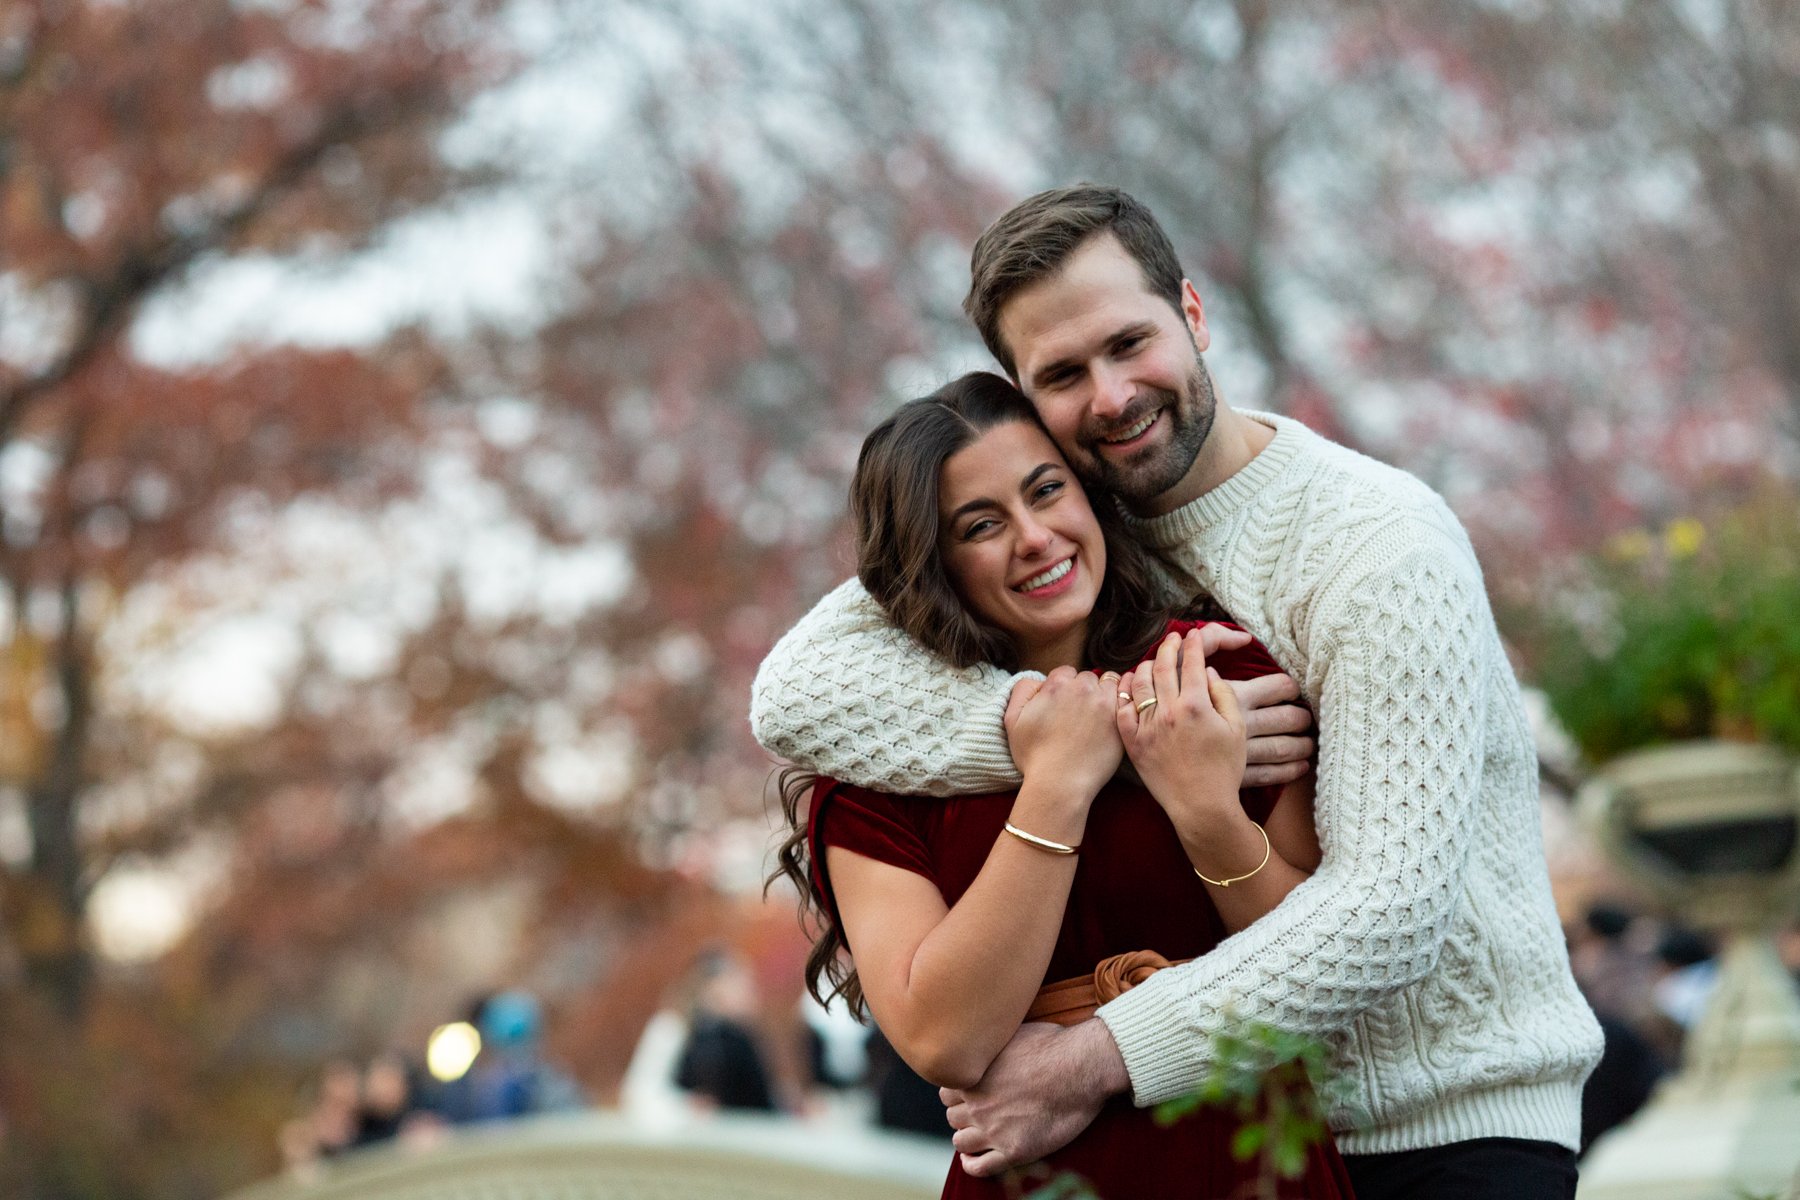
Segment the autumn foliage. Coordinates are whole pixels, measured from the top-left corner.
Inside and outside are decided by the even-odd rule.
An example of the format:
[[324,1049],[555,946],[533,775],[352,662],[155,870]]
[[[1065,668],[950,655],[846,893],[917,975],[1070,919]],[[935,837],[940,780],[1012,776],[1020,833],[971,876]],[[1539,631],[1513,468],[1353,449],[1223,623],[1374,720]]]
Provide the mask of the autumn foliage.
[[[1022,192],[1084,177],[1120,182],[1161,214],[1206,302],[1221,393],[1240,407],[1276,409],[1418,473],[1447,495],[1476,536],[1501,613],[1529,613],[1566,588],[1576,552],[1793,484],[1800,391],[1794,6],[1771,0],[1722,8],[1715,28],[1663,3],[1535,12],[1485,4],[1266,0],[999,8],[961,0],[729,6],[432,0],[13,0],[0,9],[0,1019],[0,1191],[31,1198],[207,1196],[275,1169],[275,1131],[326,1057],[417,1044],[479,989],[518,984],[545,998],[553,1049],[597,1100],[615,1091],[638,1029],[707,942],[735,941],[764,966],[771,1021],[791,1016],[796,945],[781,898],[755,907],[768,763],[743,717],[754,667],[787,623],[847,572],[842,493],[860,436],[892,404],[984,359],[958,309],[972,238]],[[528,214],[544,250],[528,319],[444,327],[406,317],[331,344],[270,335],[226,338],[195,357],[160,353],[146,329],[219,321],[233,265],[302,279],[382,256],[412,219],[500,198]],[[103,957],[95,938],[95,896],[139,874],[190,888],[181,937],[145,959]],[[195,716],[180,683],[200,659],[227,700]],[[437,255],[472,272],[497,255],[480,226]]]

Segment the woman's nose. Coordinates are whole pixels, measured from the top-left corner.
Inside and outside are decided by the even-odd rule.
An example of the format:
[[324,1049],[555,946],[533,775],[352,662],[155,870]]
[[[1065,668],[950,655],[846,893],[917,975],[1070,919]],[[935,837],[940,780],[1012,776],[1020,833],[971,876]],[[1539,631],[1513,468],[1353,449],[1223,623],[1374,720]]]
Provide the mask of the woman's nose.
[[1017,551],[1022,557],[1032,557],[1042,553],[1051,543],[1054,535],[1046,526],[1029,516],[1019,521]]

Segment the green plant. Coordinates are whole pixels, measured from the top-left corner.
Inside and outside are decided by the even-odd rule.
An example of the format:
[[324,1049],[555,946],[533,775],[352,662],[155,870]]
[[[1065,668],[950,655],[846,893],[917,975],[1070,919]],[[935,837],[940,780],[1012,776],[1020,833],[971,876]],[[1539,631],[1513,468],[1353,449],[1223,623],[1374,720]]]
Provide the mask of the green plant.
[[1232,1140],[1232,1154],[1238,1161],[1258,1161],[1258,1196],[1274,1198],[1279,1179],[1296,1179],[1304,1174],[1309,1150],[1327,1139],[1326,1103],[1341,1088],[1328,1070],[1326,1047],[1316,1038],[1284,1031],[1258,1021],[1223,1030],[1213,1038],[1213,1065],[1194,1091],[1157,1106],[1154,1117],[1160,1125],[1169,1125],[1204,1107],[1227,1108],[1241,1121]]
[[1800,751],[1800,502],[1781,493],[1707,523],[1690,518],[1670,523],[1655,536],[1643,530],[1615,538],[1604,553],[1584,562],[1539,612],[1511,623],[1534,660],[1531,673],[1569,734],[1590,758],[1600,760],[1640,747],[1689,738],[1718,737],[1759,740]]
[[[1229,1109],[1241,1121],[1232,1140],[1232,1155],[1240,1162],[1256,1159],[1259,1167],[1253,1195],[1260,1200],[1275,1200],[1280,1179],[1298,1179],[1305,1173],[1308,1151],[1328,1139],[1327,1107],[1344,1096],[1346,1085],[1329,1071],[1326,1046],[1315,1038],[1283,1031],[1257,1021],[1235,1025],[1213,1037],[1213,1066],[1193,1091],[1158,1105],[1152,1112],[1157,1124],[1167,1127],[1206,1107]],[[1089,1183],[1074,1172],[1063,1171],[1025,1195],[1025,1200],[1100,1200]]]
[[[1077,1172],[1066,1170],[1048,1173],[1044,1181],[1025,1193],[1022,1188],[1035,1178],[1033,1166],[1010,1171],[1003,1177],[1002,1182],[1009,1198],[1019,1197],[1023,1200],[1104,1200],[1088,1180]],[[1036,1174],[1045,1174],[1044,1168],[1035,1168]]]

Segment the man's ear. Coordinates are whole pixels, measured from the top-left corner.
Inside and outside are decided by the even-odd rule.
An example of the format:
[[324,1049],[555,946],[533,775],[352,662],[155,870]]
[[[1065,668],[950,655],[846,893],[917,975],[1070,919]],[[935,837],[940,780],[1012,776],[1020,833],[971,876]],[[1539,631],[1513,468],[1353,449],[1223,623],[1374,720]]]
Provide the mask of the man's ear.
[[1209,348],[1210,338],[1206,324],[1202,300],[1190,279],[1183,279],[1181,287],[1181,309],[1198,352],[1204,352]]

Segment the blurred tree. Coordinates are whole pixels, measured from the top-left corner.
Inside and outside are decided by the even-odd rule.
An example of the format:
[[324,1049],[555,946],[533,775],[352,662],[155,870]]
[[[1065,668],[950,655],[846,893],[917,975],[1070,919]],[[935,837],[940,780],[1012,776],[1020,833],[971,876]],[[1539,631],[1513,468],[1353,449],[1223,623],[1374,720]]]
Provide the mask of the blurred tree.
[[[799,2],[723,11],[652,1],[574,25],[564,36],[596,49],[581,69],[605,75],[620,92],[618,121],[544,197],[573,277],[552,318],[517,345],[495,339],[485,354],[494,383],[542,417],[532,440],[490,460],[491,475],[550,545],[605,540],[629,563],[630,581],[619,597],[574,623],[575,643],[604,658],[614,679],[592,719],[625,723],[637,762],[631,819],[654,861],[679,861],[762,819],[762,786],[770,765],[748,736],[745,714],[750,678],[770,642],[803,606],[854,568],[841,540],[846,476],[865,427],[885,407],[936,386],[945,358],[970,352],[975,340],[958,311],[968,246],[1005,194],[952,147],[954,114],[912,25],[919,13],[858,0],[827,12]],[[741,884],[758,871],[753,862],[737,868]]]
[[[1215,367],[1236,404],[1277,409],[1420,474],[1450,497],[1473,530],[1499,590],[1535,597],[1571,554],[1710,492],[1741,494],[1797,445],[1777,435],[1779,338],[1750,343],[1742,330],[1793,327],[1749,311],[1772,291],[1693,257],[1714,204],[1743,189],[1744,174],[1714,152],[1720,134],[1780,160],[1786,91],[1770,72],[1791,45],[1789,17],[1754,3],[1696,33],[1694,13],[1658,5],[1544,14],[1505,6],[1248,0],[1006,10],[955,0],[833,7],[775,2],[741,14],[651,0],[632,6],[644,44],[670,50],[615,63],[638,102],[619,157],[645,165],[627,179],[599,178],[575,225],[605,248],[583,281],[591,300],[548,331],[545,393],[601,410],[625,508],[667,495],[645,534],[687,512],[712,514],[681,547],[709,548],[625,601],[657,607],[661,588],[703,585],[723,534],[742,539],[753,556],[796,536],[791,563],[768,574],[772,599],[743,614],[756,647],[849,565],[819,552],[856,436],[890,398],[935,383],[970,342],[957,311],[972,233],[1026,191],[1076,178],[1117,181],[1151,204],[1171,230],[1213,313]],[[1734,253],[1789,264],[1779,179],[1767,171],[1757,227],[1736,216]],[[695,695],[657,712],[652,743],[699,710],[712,730],[735,718],[707,677]],[[659,272],[694,281],[683,310],[644,302]],[[722,802],[692,786],[673,829]],[[1708,188],[1682,159],[1711,156],[1722,177]],[[865,263],[862,289],[843,289],[843,264]],[[694,631],[688,622],[712,662],[722,631]],[[657,644],[628,621],[622,644]],[[683,439],[686,422],[704,422],[705,439]],[[799,309],[799,285],[824,303]],[[1665,60],[1685,82],[1665,87]]]
[[[940,188],[932,140],[892,110],[879,154],[849,138],[801,172],[777,138],[749,174],[723,169],[705,127],[745,77],[697,88],[726,46],[700,38],[660,76],[638,80],[622,135],[642,175],[587,177],[544,201],[574,279],[544,328],[479,334],[455,348],[399,336],[379,353],[258,352],[216,367],[156,372],[131,354],[127,308],[90,350],[75,341],[14,375],[30,417],[17,440],[45,470],[14,504],[21,615],[96,510],[122,509],[72,578],[73,616],[41,636],[80,660],[86,728],[69,731],[30,707],[14,713],[25,749],[63,737],[81,763],[80,782],[41,810],[19,892],[40,872],[39,828],[63,834],[55,939],[15,943],[37,994],[87,1012],[91,1076],[12,1123],[40,1167],[33,1186],[166,1194],[181,1158],[215,1181],[235,1168],[196,1148],[222,1128],[215,1096],[226,1095],[265,1141],[229,1135],[237,1171],[266,1169],[291,1073],[269,1051],[303,1060],[414,1036],[495,979],[536,988],[552,1002],[552,1043],[604,1095],[661,990],[702,940],[726,933],[706,891],[723,870],[745,885],[761,873],[753,851],[737,865],[768,771],[742,719],[750,674],[780,622],[845,565],[817,556],[839,523],[841,471],[869,409],[889,393],[895,361],[934,353],[932,281],[975,233],[976,191]],[[366,140],[328,153],[262,216],[217,233],[211,254],[361,246],[395,213],[462,181],[532,173],[514,160],[446,171],[418,140],[446,115],[437,100]],[[149,865],[195,863],[208,885],[194,927],[127,987],[93,993],[83,911],[95,885]],[[209,630],[270,613],[297,634],[292,662],[268,673],[278,692],[237,718],[185,716],[169,683]],[[378,187],[346,217],[330,203],[346,180],[366,187],[391,142],[405,189]],[[25,1105],[46,1064],[23,1054],[0,1106]],[[22,311],[46,312],[60,291],[52,271],[34,266]],[[110,1169],[69,1140],[80,1111],[97,1105],[114,1118],[80,1131]],[[865,68],[885,52],[883,23],[850,44]],[[379,26],[358,32],[409,65],[423,60]],[[492,72],[477,62],[445,85],[445,105]],[[500,561],[502,600],[482,581],[479,560]],[[774,180],[799,199],[773,206],[759,187]],[[858,67],[832,58],[834,88],[849,85]],[[444,552],[414,554],[410,539],[448,539]],[[343,650],[346,639],[378,646],[369,662]],[[179,267],[135,299],[182,281]],[[615,194],[650,178],[633,206]],[[147,1127],[175,1151],[148,1152]]]
[[[1200,6],[1135,0],[1107,11],[1060,3],[1051,14],[1020,15],[1005,33],[1015,50],[1016,72],[1005,80],[1022,106],[1039,116],[1044,177],[1055,184],[1084,178],[1118,183],[1156,211],[1211,307],[1211,321],[1229,333],[1221,349],[1257,389],[1255,401],[1301,417],[1342,437],[1348,429],[1336,407],[1346,403],[1327,362],[1314,361],[1300,329],[1307,290],[1317,291],[1317,265],[1307,259],[1309,230],[1296,224],[1303,201],[1312,201],[1334,223],[1352,216],[1328,186],[1360,148],[1337,140],[1332,108],[1354,82],[1333,58],[1360,18],[1353,9],[1303,0],[1232,0]],[[1080,56],[1066,53],[1072,38],[1085,48]]]
[[[0,861],[0,997],[12,1035],[0,1050],[0,1100],[10,1194],[34,1197],[152,1193],[142,1158],[111,1153],[156,1142],[155,1105],[133,1106],[167,1085],[167,1103],[200,1103],[205,1059],[181,1061],[205,1020],[114,997],[96,1005],[95,952],[86,918],[94,887],[123,856],[159,847],[131,844],[121,814],[95,802],[105,785],[164,757],[154,729],[113,708],[106,686],[108,629],[124,604],[213,541],[250,496],[272,505],[321,488],[376,498],[406,483],[383,448],[406,436],[442,375],[436,354],[415,337],[399,334],[378,354],[274,348],[191,369],[150,366],[129,336],[144,306],[186,284],[196,269],[239,256],[302,254],[318,262],[371,244],[388,222],[470,181],[443,167],[432,138],[472,93],[508,68],[489,31],[497,5],[481,0],[357,5],[170,0],[125,5],[29,0],[0,9],[0,570],[5,710],[0,716],[0,800],[19,824]],[[190,1194],[209,1168],[201,1154],[159,1182],[165,1194]],[[111,1035],[137,1028],[128,1050]]]

